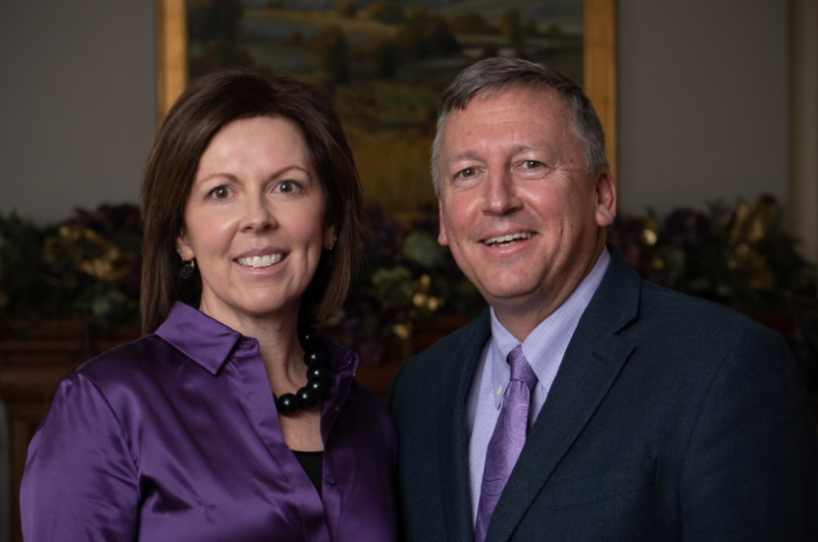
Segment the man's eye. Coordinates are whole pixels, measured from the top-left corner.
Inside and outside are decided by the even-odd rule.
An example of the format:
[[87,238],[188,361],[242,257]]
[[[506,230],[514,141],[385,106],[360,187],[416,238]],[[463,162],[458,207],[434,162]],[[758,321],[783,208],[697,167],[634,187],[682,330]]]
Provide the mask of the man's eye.
[[527,169],[534,169],[538,168],[543,167],[543,163],[535,160],[527,160],[523,162],[523,166]]
[[457,175],[458,177],[462,177],[467,178],[475,175],[476,173],[476,169],[472,167],[471,167],[461,170]]
[[219,186],[210,191],[209,196],[215,199],[225,199],[230,196],[231,191],[228,187],[224,186]]

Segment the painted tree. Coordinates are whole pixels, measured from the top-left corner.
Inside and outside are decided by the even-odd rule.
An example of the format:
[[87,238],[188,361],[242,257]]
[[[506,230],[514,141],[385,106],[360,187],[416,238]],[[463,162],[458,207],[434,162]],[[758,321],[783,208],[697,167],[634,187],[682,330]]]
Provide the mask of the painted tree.
[[314,37],[311,43],[311,49],[318,59],[321,70],[329,77],[332,82],[339,84],[345,84],[349,82],[350,76],[347,41],[342,29],[339,25],[331,24],[321,27]]
[[509,41],[518,53],[522,53],[524,46],[524,35],[520,17],[520,13],[518,9],[514,8],[507,8],[501,16],[500,24],[501,32]]

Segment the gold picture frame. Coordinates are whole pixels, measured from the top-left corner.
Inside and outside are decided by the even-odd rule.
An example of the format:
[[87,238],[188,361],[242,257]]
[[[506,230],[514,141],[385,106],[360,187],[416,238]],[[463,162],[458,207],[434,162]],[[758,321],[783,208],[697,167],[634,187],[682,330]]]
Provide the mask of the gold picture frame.
[[[616,176],[617,167],[616,18],[615,0],[583,0],[583,84],[586,92],[593,102],[599,115],[606,133],[608,154],[612,170]],[[157,30],[157,123],[160,123],[173,103],[183,91],[188,83],[187,26],[186,0],[156,0]]]

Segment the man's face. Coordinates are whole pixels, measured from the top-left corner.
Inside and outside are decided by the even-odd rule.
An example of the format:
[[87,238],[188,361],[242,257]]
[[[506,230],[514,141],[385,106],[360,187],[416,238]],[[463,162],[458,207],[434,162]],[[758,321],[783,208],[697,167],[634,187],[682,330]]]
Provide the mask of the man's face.
[[590,179],[585,168],[584,146],[574,131],[571,116],[562,97],[551,89],[508,87],[488,96],[477,95],[463,111],[452,111],[445,124],[438,166],[440,175],[440,243],[449,246],[460,268],[495,309],[503,324],[521,339],[567,298],[593,266],[605,240],[604,227],[612,223],[615,213],[615,191],[612,178],[607,168]]

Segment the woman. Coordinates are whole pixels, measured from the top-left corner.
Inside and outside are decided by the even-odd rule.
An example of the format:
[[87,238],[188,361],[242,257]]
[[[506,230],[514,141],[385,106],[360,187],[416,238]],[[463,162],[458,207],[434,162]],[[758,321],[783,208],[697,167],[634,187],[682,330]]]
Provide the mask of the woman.
[[323,320],[341,305],[360,257],[361,194],[353,159],[336,114],[309,87],[284,77],[269,81],[246,72],[228,71],[202,78],[179,99],[161,129],[148,162],[141,192],[144,230],[142,312],[145,337],[90,360],[62,383],[46,418],[31,444],[21,492],[23,528],[27,542],[118,541],[389,541],[395,539],[393,471],[396,458],[395,430],[376,397],[353,382],[358,356],[319,335],[305,323]]

